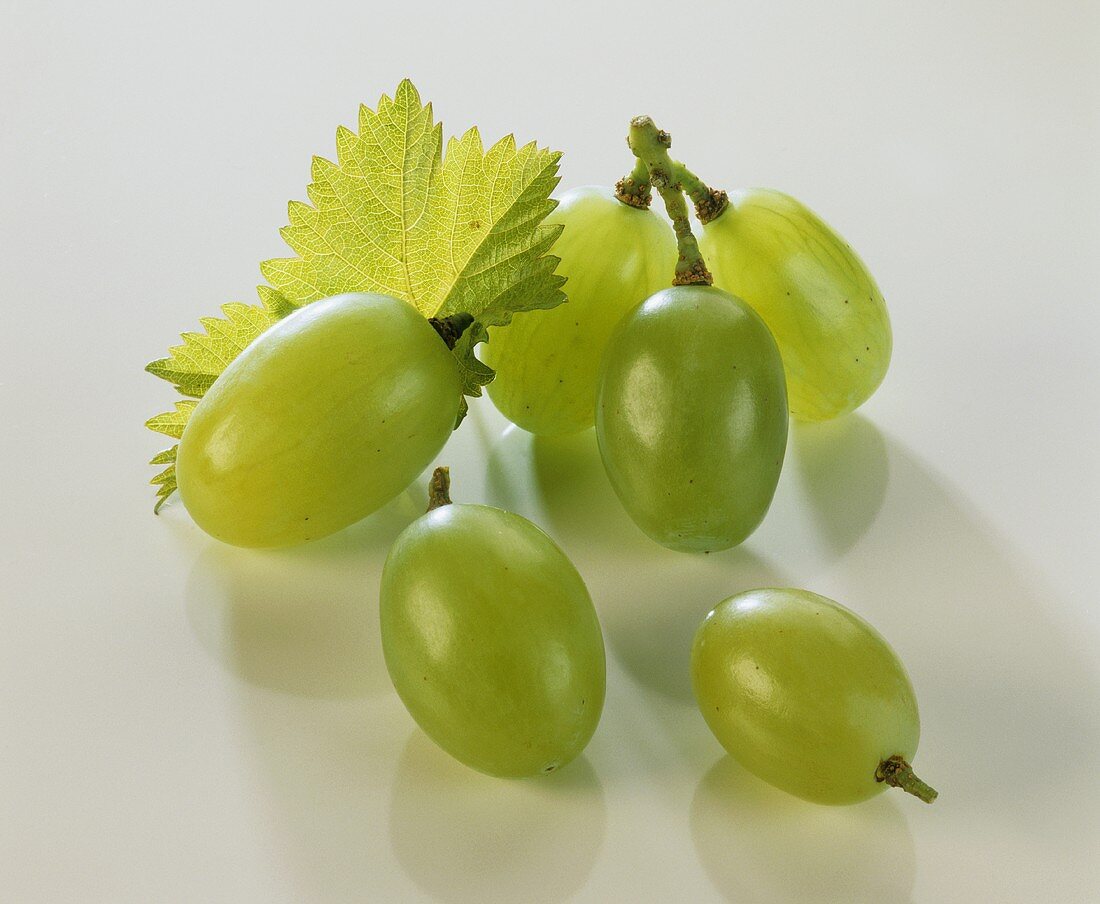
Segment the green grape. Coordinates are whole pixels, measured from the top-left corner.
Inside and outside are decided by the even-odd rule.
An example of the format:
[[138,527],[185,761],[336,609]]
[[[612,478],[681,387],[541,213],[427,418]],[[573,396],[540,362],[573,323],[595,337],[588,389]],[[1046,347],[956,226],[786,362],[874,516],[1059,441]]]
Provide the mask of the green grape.
[[760,314],[776,338],[785,365],[791,415],[804,420],[825,420],[851,411],[868,399],[882,381],[890,362],[892,343],[890,324],[884,300],[873,278],[850,246],[814,213],[792,197],[773,190],[754,189],[732,193],[728,209],[703,228],[699,244],[718,286],[744,299]]
[[727,751],[749,771],[780,789],[813,802],[844,805],[871,798],[893,783],[931,803],[937,793],[914,776],[908,764],[917,750],[919,731],[917,703],[907,674],[891,647],[866,621],[832,600],[804,590],[762,589],[739,594],[720,603],[698,628],[692,651],[692,682],[697,703],[710,728]]
[[195,408],[179,444],[177,469],[180,497],[197,524],[214,537],[239,546],[272,547],[291,545],[325,536],[365,517],[401,492],[437,456],[453,429],[461,398],[461,381],[453,355],[426,319],[407,303],[381,294],[347,294],[312,303],[271,327],[227,367]]
[[551,252],[561,258],[556,271],[567,278],[564,289],[569,302],[554,309],[519,313],[508,327],[490,330],[490,341],[483,350],[484,361],[497,372],[487,391],[495,405],[510,421],[535,434],[566,435],[592,426],[599,361],[612,330],[623,315],[665,284],[677,258],[676,244],[670,226],[653,212],[630,207],[617,200],[609,189],[590,186],[569,190],[545,223],[565,225]]
[[677,550],[720,550],[739,544],[757,527],[768,509],[778,481],[786,446],[788,417],[782,365],[776,345],[763,321],[743,302],[713,286],[678,286],[657,293],[625,317],[607,346],[601,373],[597,406],[597,441],[611,483],[629,514],[644,532],[661,544]]
[[605,688],[605,654],[599,622],[584,583],[566,555],[533,523],[515,514],[485,505],[442,504],[409,526],[396,540],[383,569],[380,600],[381,632],[385,660],[395,688],[416,722],[440,747],[471,768],[496,776],[527,776],[551,772],[578,756],[592,735],[601,715]]

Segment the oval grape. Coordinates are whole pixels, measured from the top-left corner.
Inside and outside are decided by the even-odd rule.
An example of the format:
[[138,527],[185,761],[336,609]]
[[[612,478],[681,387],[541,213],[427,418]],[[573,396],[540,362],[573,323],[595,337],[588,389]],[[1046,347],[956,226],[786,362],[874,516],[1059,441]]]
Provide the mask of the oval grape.
[[[760,589],[732,596],[709,613],[697,632],[692,651],[692,682],[698,706],[717,739],[746,769],[776,787],[807,800],[827,804],[850,804],[872,797],[888,786],[881,770],[891,771],[902,760],[908,765],[917,749],[920,727],[916,699],[905,669],[887,642],[863,619],[834,601],[804,590]],[[934,798],[935,792],[925,787],[924,800]]]
[[718,286],[744,299],[760,314],[775,336],[785,365],[791,415],[804,420],[824,420],[852,411],[870,397],[885,376],[891,356],[892,338],[888,313],[881,293],[869,271],[848,244],[818,216],[791,196],[772,190],[752,189],[731,193],[729,206],[719,217],[704,226],[698,243]]
[[654,540],[673,549],[709,551],[728,548],[742,542],[761,522],[774,495],[786,447],[788,418],[783,369],[776,345],[763,321],[745,303],[718,289],[702,286],[678,286],[657,293],[625,317],[608,344],[600,376],[596,427],[600,451],[612,486],[635,523]]
[[621,316],[667,283],[678,255],[671,227],[652,211],[633,208],[618,201],[609,189],[591,186],[569,190],[545,222],[565,226],[551,252],[561,258],[556,272],[566,277],[567,303],[555,308],[517,314],[506,328],[490,328],[490,340],[483,350],[484,361],[497,372],[487,391],[496,406],[509,420],[534,434],[555,435],[574,433],[593,426],[598,365],[610,334]]
[[243,547],[272,547],[291,545],[326,536],[365,517],[401,492],[439,453],[454,427],[461,398],[461,380],[452,354],[429,323],[411,305],[386,295],[347,294],[310,304],[271,327],[250,345],[221,374],[196,407],[184,431],[178,450],[177,472],[180,497],[197,524],[213,537]]
[[516,777],[550,773],[576,757],[585,747],[599,722],[605,691],[605,657],[601,628],[583,581],[565,554],[535,525],[516,514],[483,505],[447,504],[435,509],[408,527],[396,541],[384,566],[380,596],[381,632],[385,660],[396,690],[415,721],[440,747],[468,766],[491,775]]

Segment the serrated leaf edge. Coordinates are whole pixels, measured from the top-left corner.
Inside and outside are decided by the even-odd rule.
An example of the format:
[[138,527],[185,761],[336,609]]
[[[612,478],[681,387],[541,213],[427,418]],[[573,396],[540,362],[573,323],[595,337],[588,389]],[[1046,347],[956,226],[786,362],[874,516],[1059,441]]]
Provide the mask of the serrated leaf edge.
[[[523,276],[498,291],[454,350],[464,387],[455,429],[468,411],[466,396],[479,396],[496,374],[473,354],[477,344],[488,340],[487,326],[507,326],[515,312],[552,308],[566,300],[561,288],[566,280],[554,272],[560,259],[548,253],[562,227],[541,224],[558,203],[548,195],[560,181],[558,170],[562,152],[539,148],[534,141],[517,148],[513,133],[506,134],[485,151],[476,125],[459,137],[447,139],[446,154],[459,149],[478,154],[482,166],[497,160],[496,174],[510,160],[523,156],[537,162],[546,157],[511,201],[511,208],[521,204],[525,196],[546,179],[550,183],[531,216],[510,225],[518,231],[536,215],[540,224],[516,252],[493,266],[525,258],[531,261]],[[257,286],[260,306],[231,302],[221,306],[222,317],[200,317],[204,333],[181,333],[182,344],[170,347],[168,356],[148,363],[146,371],[171,383],[186,399],[175,403],[175,411],[158,415],[145,422],[149,429],[179,439],[197,402],[234,358],[269,327],[311,300],[295,301],[272,285]],[[432,103],[421,105],[420,94],[408,78],[401,80],[392,99],[383,93],[374,112],[364,104],[359,109],[359,134],[339,125],[337,132],[338,163],[314,156],[307,194],[313,203],[321,188],[315,184],[326,167],[343,168],[340,149],[363,139],[364,129],[396,110],[404,110],[407,123],[411,122],[410,111],[421,120],[422,134],[430,134],[432,145],[430,167],[421,213],[428,209],[433,185],[445,171],[442,124],[434,122]],[[235,341],[224,324],[241,328],[246,321],[259,329],[221,362],[218,372],[207,372],[196,365],[203,353],[212,354],[216,339]],[[178,443],[153,457],[151,464],[167,464],[150,482],[158,487],[155,514],[177,489],[175,466]],[[463,281],[475,279],[477,272],[465,278],[463,273],[507,216],[502,213],[469,254],[431,316],[443,315]],[[292,250],[296,251],[292,228],[297,220],[302,223],[319,207],[292,200],[288,205],[288,224],[279,231]],[[541,281],[542,285],[523,305],[510,308],[501,300],[515,295],[525,283]],[[301,256],[262,261],[260,271],[271,284],[279,266],[305,260]],[[402,241],[407,241],[409,225],[402,229]],[[423,312],[414,298],[405,298]],[[493,174],[486,174],[493,185]]]

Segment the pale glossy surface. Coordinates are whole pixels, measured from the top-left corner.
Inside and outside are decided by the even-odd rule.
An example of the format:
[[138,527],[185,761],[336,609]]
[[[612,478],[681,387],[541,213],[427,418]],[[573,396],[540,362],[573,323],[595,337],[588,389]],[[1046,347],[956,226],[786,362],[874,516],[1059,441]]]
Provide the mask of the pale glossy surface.
[[610,187],[586,186],[567,191],[546,222],[562,224],[565,228],[551,251],[561,259],[556,272],[566,277],[567,303],[551,310],[520,313],[507,328],[491,330],[491,339],[480,354],[498,373],[487,392],[502,414],[521,427],[536,434],[563,435],[593,426],[596,388],[601,355],[615,326],[625,314],[656,291],[671,284],[677,255],[674,235],[667,221],[652,210],[642,211],[617,202]]
[[[425,0],[422,16],[399,4],[104,3],[0,3],[0,170],[0,899],[18,904],[644,904],[1091,904],[1100,898],[1095,854],[1100,848],[1100,608],[1096,600],[1100,497],[1100,253],[1098,4],[1047,0],[908,3],[700,0],[690,15],[720,46],[677,43],[682,69],[671,78],[654,29],[627,29],[620,3],[573,7]],[[427,505],[421,482],[363,522],[317,543],[271,553],[229,547],[203,534],[175,500],[153,517],[150,457],[165,445],[141,423],[170,404],[172,388],[141,370],[222,301],[255,299],[256,261],[286,252],[277,234],[290,198],[304,199],[311,154],[334,155],[334,129],[409,73],[452,135],[477,122],[487,143],[506,133],[564,150],[562,188],[622,177],[628,117],[646,111],[674,132],[673,154],[716,183],[777,185],[821,211],[865,257],[889,300],[896,349],[887,380],[854,416],[792,426],[785,468],[767,519],[742,547],[701,557],[668,551],[641,535],[608,486],[592,431],[552,441],[512,428],[484,397],[436,460],[462,475],[460,499],[508,507],[549,531],[585,577],[608,642],[607,705],[591,744],[569,767],[534,781],[490,779],[454,761],[420,731],[391,687],[380,647],[375,589],[388,548]],[[908,669],[922,708],[921,768],[942,794],[930,808],[892,792],[852,807],[815,806],[771,787],[738,766],[713,737],[691,698],[689,653],[696,626],[718,599],[755,586],[803,586],[850,605],[889,639]],[[667,21],[668,6],[638,0],[629,21]],[[681,114],[688,72],[702,106]]]
[[801,202],[781,192],[762,188],[731,192],[728,210],[701,230],[700,248],[713,274],[716,285],[746,300],[765,320],[779,344],[785,366],[791,415],[806,420],[824,420],[852,411],[870,397],[885,376],[891,356],[892,340],[889,318],[881,292],[864,264],[846,241]]
[[204,396],[193,413],[180,442],[177,466],[180,496],[195,521],[212,536],[235,545],[254,547],[288,546],[323,537],[365,517],[402,491],[440,450],[452,431],[461,397],[461,384],[453,357],[427,320],[408,304],[387,296],[355,293],[313,303],[272,327],[235,359]]
[[852,804],[887,790],[888,786],[875,780],[876,767],[891,756],[900,755],[920,774],[920,763],[913,763],[920,732],[916,699],[905,669],[884,639],[862,618],[834,601],[804,590],[765,589],[746,592],[723,601],[707,615],[695,636],[692,653],[692,685],[698,707],[718,740],[745,768],[776,787],[807,800],[825,804]]
[[661,545],[684,551],[720,551],[742,542],[761,522],[771,502],[781,470],[787,438],[788,417],[782,366],[774,341],[761,319],[739,300],[713,287],[681,286],[655,294],[624,319],[609,342],[600,374],[596,431],[608,477],[624,507],[642,530]]
[[488,506],[453,503],[433,511],[414,523],[396,540],[383,571],[380,598],[382,648],[393,684],[418,725],[441,747],[466,765],[494,776],[546,776],[574,759],[585,748],[599,721],[605,694],[605,654],[600,626],[583,580],[566,556],[543,531],[521,516]]

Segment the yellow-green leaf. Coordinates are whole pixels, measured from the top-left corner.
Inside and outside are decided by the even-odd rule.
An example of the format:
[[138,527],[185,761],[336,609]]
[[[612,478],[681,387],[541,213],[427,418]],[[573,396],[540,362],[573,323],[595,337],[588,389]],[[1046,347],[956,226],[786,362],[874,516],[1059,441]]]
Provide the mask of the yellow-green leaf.
[[[357,131],[338,128],[336,162],[314,157],[306,202],[291,202],[282,236],[296,256],[262,262],[260,270],[269,284],[258,288],[261,305],[224,304],[221,317],[200,319],[204,333],[185,333],[167,357],[153,362],[146,368],[192,398],[200,398],[236,356],[273,323],[309,302],[345,292],[379,292],[407,300],[427,317],[469,312],[476,320],[454,349],[466,395],[479,395],[494,373],[474,356],[474,346],[487,338],[486,326],[506,326],[515,312],[552,307],[564,301],[563,278],[554,273],[558,260],[548,253],[561,228],[542,225],[556,203],[549,196],[557,183],[559,154],[529,143],[519,148],[509,135],[485,151],[476,127],[448,141],[444,155],[442,127],[407,79],[374,110],[361,106]],[[179,437],[193,404],[147,422],[150,428]],[[175,489],[174,462],[157,476],[159,506]]]
[[[555,306],[564,300],[555,258],[547,254],[561,228],[541,225],[557,203],[548,197],[558,181],[559,154],[528,144],[518,148],[512,136],[506,136],[485,152],[476,127],[449,141],[445,157],[442,153],[442,131],[410,82],[403,81],[392,99],[383,96],[376,112],[362,107],[358,134],[342,128],[337,133],[337,163],[315,157],[308,194],[311,204],[292,202],[282,236],[298,256],[265,261],[260,269],[271,286],[298,305],[353,290],[384,293],[409,301],[427,317],[469,312],[483,326],[508,324],[514,312]],[[477,395],[494,374],[474,358],[472,342],[456,347],[466,394]]]
[[[175,411],[163,413],[150,419],[146,423],[146,427],[156,432],[178,439],[182,436],[184,428],[192,412],[198,403],[192,400],[182,400],[175,403]],[[160,453],[159,457],[166,453]]]
[[152,362],[145,367],[147,371],[172,383],[182,395],[200,398],[234,358],[278,318],[262,307],[237,303],[229,303],[222,306],[224,318],[206,317],[199,319],[206,333],[182,333],[183,344],[169,349],[169,356]]

